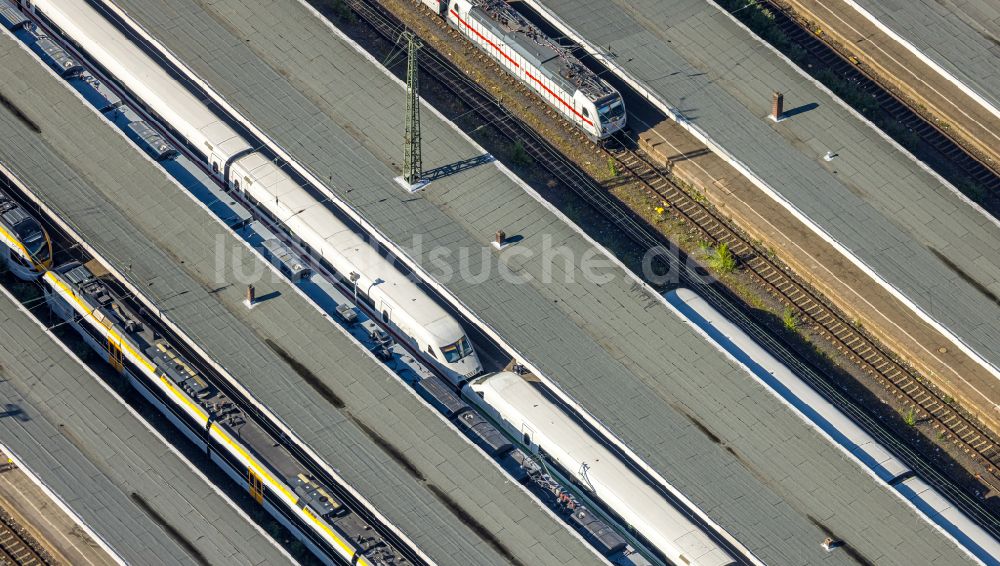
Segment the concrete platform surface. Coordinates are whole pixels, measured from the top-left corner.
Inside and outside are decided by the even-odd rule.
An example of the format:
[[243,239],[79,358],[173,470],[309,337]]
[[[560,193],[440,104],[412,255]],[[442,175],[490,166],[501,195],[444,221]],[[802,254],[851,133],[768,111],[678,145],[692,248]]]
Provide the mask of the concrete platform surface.
[[64,564],[102,566],[119,564],[79,522],[56,503],[29,475],[30,471],[12,464],[11,468],[0,473],[0,506],[48,552],[57,561]]
[[65,350],[6,295],[0,295],[0,394],[6,403],[15,405],[21,413],[0,419],[0,441],[104,541],[127,564],[175,564],[236,563],[256,565],[290,563],[290,557],[235,508],[148,428],[86,368]]
[[[438,180],[416,196],[404,192],[395,183],[405,98],[399,84],[386,78],[299,3],[247,0],[231,3],[206,3],[193,0],[118,0],[119,4],[242,112],[321,178],[329,178],[340,194],[450,288],[454,294],[716,520],[767,561],[800,564],[851,562],[845,553],[824,553],[818,543],[826,537],[818,523],[841,535],[872,562],[890,564],[912,561],[946,564],[965,560],[957,550],[850,462],[846,460],[741,371],[729,363],[616,266],[604,266],[611,279],[603,282],[585,274],[578,261],[566,266],[543,258],[543,248],[563,246],[576,258],[600,255],[591,243],[537,201],[493,163]],[[481,151],[425,110],[422,119],[425,170],[476,157]],[[524,238],[499,257],[488,245],[499,227]],[[525,284],[507,283],[499,274],[500,265],[533,279]],[[462,277],[462,254],[471,261]]]
[[[283,281],[274,281],[261,262],[156,166],[15,43],[5,37],[0,40],[0,92],[42,129],[38,135],[5,110],[0,110],[0,156],[27,185],[138,287],[178,326],[236,378],[377,509],[440,565],[495,564],[592,564],[598,561],[591,549],[543,509],[409,389],[367,355]],[[248,310],[243,302],[246,283],[255,282],[258,297],[274,296]],[[391,456],[386,444],[403,458]]]
[[[942,335],[941,346],[953,351],[966,344],[971,355],[981,357],[995,382],[1000,353],[1000,261],[992,251],[1000,247],[1000,225],[852,113],[711,3],[703,0],[641,0],[632,3],[565,0],[546,0],[541,4],[595,46],[611,47],[611,60],[667,107],[672,108],[732,156],[731,162],[753,173],[787,210],[810,221],[824,238],[855,259],[856,267],[876,273],[896,295],[915,305],[912,310],[958,337],[952,344]],[[785,109],[816,106],[776,123],[768,117],[774,90],[785,93]],[[996,399],[981,394],[982,401],[997,410]],[[829,152],[837,155],[828,162],[823,157]]]
[[994,112],[1000,112],[1000,4],[992,0],[852,0],[860,7],[913,46],[923,54],[973,90],[993,107]]
[[[983,105],[979,97],[947,75],[940,72],[937,66],[925,59],[917,49],[897,40],[873,17],[851,7],[859,5],[853,0],[787,0],[788,5],[798,14],[812,23],[815,29],[833,39],[844,50],[875,71],[881,82],[891,85],[893,89],[924,108],[942,123],[947,133],[979,151],[986,160],[991,160],[995,168],[1000,169],[1000,110],[993,109],[989,104]],[[924,2],[910,2],[904,12],[924,6]],[[1000,47],[992,62],[1000,73]],[[940,20],[954,20],[959,12],[955,11],[952,16]],[[953,45],[953,41],[943,41],[944,45]],[[935,37],[942,38],[937,27]]]

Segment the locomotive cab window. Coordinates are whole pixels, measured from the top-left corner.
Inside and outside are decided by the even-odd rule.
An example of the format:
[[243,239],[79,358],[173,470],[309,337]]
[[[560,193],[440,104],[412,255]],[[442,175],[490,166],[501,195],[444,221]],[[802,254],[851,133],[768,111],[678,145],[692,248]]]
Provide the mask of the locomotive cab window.
[[441,347],[442,354],[449,363],[455,363],[473,353],[471,345],[467,338],[464,336],[455,343]]
[[624,106],[620,98],[615,98],[611,100],[606,100],[598,108],[598,113],[602,122],[614,121],[623,117],[625,113]]

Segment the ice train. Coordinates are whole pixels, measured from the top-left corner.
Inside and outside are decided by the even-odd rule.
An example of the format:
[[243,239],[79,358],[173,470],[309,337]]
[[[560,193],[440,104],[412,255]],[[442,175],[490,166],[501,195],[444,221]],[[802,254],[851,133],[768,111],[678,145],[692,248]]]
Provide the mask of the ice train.
[[582,64],[568,49],[561,46],[509,6],[504,0],[420,0],[424,5],[445,20],[510,74],[532,90],[561,115],[587,134],[592,139],[603,139],[624,128],[627,118],[622,96],[610,84]]
[[251,144],[169,74],[85,0],[32,0],[29,8],[40,14],[100,64],[152,112],[173,128],[180,138],[202,155],[212,172],[232,190],[239,191],[265,215],[297,237],[329,268],[358,290],[358,294],[380,317],[383,323],[410,342],[412,347],[428,354],[435,364],[454,380],[466,379],[482,372],[482,365],[460,323],[432,299],[416,284],[300,185],[269,158],[256,151]]
[[672,563],[696,566],[723,566],[736,564],[732,556],[708,537],[702,529],[677,509],[600,442],[594,438],[534,385],[516,373],[504,372],[476,378],[463,388],[464,397],[478,405],[491,415],[529,450],[536,453],[542,451],[568,473],[582,487],[593,494],[659,551]]

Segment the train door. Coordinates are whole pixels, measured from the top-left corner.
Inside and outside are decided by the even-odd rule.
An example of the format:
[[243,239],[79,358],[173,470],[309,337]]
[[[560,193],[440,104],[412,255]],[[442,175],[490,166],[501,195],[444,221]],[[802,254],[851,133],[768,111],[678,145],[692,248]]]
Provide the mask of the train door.
[[121,374],[124,370],[124,357],[121,346],[121,342],[115,343],[110,332],[107,337],[106,348],[108,355],[108,362]]
[[532,428],[528,425],[526,423],[522,423],[521,431],[522,433],[522,440],[525,445],[533,452],[537,452],[537,447],[534,442],[534,432]]
[[209,157],[213,173],[218,177],[222,177],[222,159],[213,152],[212,152]]
[[264,485],[261,479],[253,469],[248,468],[248,490],[253,499],[259,504],[262,504],[264,495]]

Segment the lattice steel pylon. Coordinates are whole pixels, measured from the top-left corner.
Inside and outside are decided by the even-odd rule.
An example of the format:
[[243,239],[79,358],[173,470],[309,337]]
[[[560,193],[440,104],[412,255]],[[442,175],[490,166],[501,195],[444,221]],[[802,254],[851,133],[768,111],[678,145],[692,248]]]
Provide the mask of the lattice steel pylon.
[[407,88],[406,119],[404,139],[404,160],[403,175],[407,183],[413,185],[419,181],[422,167],[420,121],[420,109],[418,87],[418,75],[417,52],[423,45],[411,31],[404,31],[401,37],[407,42]]

